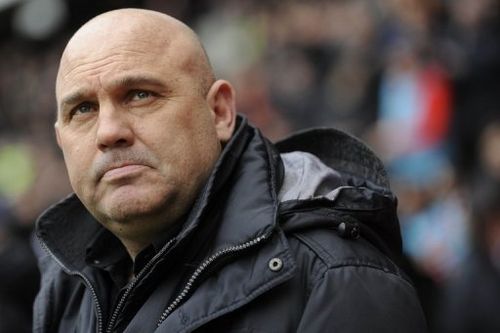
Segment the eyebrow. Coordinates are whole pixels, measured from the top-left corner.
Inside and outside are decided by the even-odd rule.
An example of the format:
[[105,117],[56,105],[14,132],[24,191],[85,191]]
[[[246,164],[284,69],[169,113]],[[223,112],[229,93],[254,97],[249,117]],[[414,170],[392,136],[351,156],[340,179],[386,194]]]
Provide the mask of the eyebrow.
[[131,75],[133,76],[128,75],[117,79],[111,82],[110,87],[133,87],[143,85],[161,87],[165,87],[165,83],[155,77],[139,75]]
[[[166,87],[165,83],[158,79],[150,76],[138,75],[129,75],[117,79],[113,81],[109,84],[112,89],[116,89],[118,87],[131,88],[141,86],[156,87],[165,89]],[[66,105],[72,105],[77,103],[89,97],[90,93],[89,89],[83,88],[75,91],[62,98],[61,103],[61,108]]]

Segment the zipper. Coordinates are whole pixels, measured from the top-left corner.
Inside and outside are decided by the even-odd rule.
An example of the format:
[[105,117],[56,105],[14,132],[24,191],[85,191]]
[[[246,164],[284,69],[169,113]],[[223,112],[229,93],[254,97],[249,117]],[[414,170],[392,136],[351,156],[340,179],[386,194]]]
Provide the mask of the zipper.
[[167,242],[164,246],[142,269],[133,280],[132,280],[120,299],[120,300],[112,314],[112,315],[108,324],[106,332],[111,333],[113,328],[125,302],[131,292],[137,284],[141,279],[144,274],[150,269],[157,260],[160,257],[170,248],[172,244],[176,239],[175,237]]
[[220,250],[215,253],[206,259],[202,262],[191,276],[180,293],[178,295],[165,310],[162,314],[156,326],[159,327],[163,322],[184,300],[186,298],[193,287],[195,282],[200,276],[203,273],[217,260],[224,256],[242,251],[252,247],[260,243],[266,239],[267,235],[263,235],[256,238],[241,244],[228,247]]
[[77,271],[73,271],[67,268],[53,253],[48,247],[44,241],[38,236],[37,236],[41,244],[43,249],[51,256],[62,269],[70,275],[79,276],[83,280],[86,287],[90,290],[95,306],[98,327],[97,332],[101,333],[103,332],[102,309],[95,289],[87,277],[81,273]]

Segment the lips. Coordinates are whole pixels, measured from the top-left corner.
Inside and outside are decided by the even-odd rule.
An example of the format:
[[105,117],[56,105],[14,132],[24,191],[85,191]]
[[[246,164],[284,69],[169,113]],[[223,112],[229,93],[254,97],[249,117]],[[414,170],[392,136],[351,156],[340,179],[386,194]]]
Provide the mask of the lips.
[[97,176],[98,181],[104,180],[108,181],[120,179],[125,178],[129,178],[136,175],[141,172],[150,167],[141,162],[137,162],[124,162],[107,165],[99,169]]
[[111,168],[104,173],[101,179],[108,180],[123,178],[132,176],[142,171],[146,168],[148,168],[147,166],[138,164],[126,164],[128,165],[124,165],[116,167]]
[[146,150],[140,150],[126,149],[128,150],[115,149],[107,152],[97,157],[92,166],[90,172],[93,178],[97,183],[104,177],[109,178],[116,177],[114,178],[127,177],[136,174],[146,168],[155,168],[152,166],[157,165],[156,157]]

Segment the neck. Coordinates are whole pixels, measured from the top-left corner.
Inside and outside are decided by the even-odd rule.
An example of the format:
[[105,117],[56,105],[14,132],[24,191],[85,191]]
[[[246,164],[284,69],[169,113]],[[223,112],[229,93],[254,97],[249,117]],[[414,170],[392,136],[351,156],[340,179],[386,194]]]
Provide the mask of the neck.
[[152,243],[152,239],[151,241],[134,241],[121,239],[122,244],[123,244],[132,260],[135,261],[136,256],[143,250]]
[[169,221],[162,224],[158,222],[151,223],[152,219],[142,219],[130,221],[121,222],[112,221],[102,224],[119,239],[127,251],[131,259],[134,260],[139,253],[155,241],[155,240],[160,239],[166,235],[172,226],[170,225]]
[[120,240],[126,249],[131,259],[134,260],[139,253],[152,244],[157,241],[166,242],[170,238],[174,236],[180,229],[181,225],[174,225],[164,230],[158,230],[153,234],[150,233],[142,235],[144,237],[137,237],[137,232],[133,238],[127,237],[122,236],[124,235],[116,235]]

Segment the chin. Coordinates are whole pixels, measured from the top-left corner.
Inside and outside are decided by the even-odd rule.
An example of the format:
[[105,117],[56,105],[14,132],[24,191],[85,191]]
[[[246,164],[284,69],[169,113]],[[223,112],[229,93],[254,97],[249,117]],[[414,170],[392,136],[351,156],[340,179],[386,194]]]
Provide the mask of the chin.
[[131,221],[151,218],[152,216],[160,214],[162,205],[161,202],[157,204],[153,202],[144,200],[146,201],[144,202],[137,201],[133,202],[123,202],[103,207],[102,212],[107,216],[109,220],[126,223]]
[[148,221],[166,218],[166,216],[171,216],[171,207],[175,207],[173,195],[169,193],[158,193],[152,192],[142,193],[142,191],[135,189],[119,193],[114,193],[114,195],[99,201],[99,205],[97,205],[97,216],[102,216],[103,220],[112,221],[118,223],[131,223],[135,221],[140,222],[143,220]]

